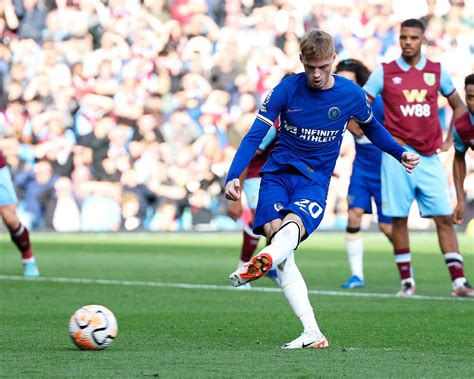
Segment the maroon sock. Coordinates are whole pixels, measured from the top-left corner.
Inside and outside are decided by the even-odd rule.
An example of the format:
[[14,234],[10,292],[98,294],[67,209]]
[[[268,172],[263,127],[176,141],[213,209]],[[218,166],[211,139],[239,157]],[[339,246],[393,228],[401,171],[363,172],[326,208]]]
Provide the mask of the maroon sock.
[[257,247],[260,237],[255,237],[247,232],[245,227],[243,231],[243,240],[241,252],[241,261],[246,262],[248,262],[251,258]]
[[463,261],[462,255],[458,252],[449,252],[444,254],[444,258],[452,280],[453,281],[458,278],[463,278],[464,276]]
[[395,259],[399,272],[401,280],[407,279],[411,277],[412,276],[411,267],[411,255],[409,247],[404,249],[395,249],[394,252]]
[[33,257],[33,254],[29,238],[29,233],[26,227],[21,223],[19,227],[16,231],[10,231],[11,239],[20,251],[22,255],[22,259],[29,259]]

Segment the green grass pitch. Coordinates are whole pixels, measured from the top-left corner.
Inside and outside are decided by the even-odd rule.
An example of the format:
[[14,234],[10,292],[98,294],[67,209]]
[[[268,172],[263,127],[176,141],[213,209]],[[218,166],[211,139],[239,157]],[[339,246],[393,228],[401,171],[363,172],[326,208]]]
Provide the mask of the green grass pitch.
[[[301,328],[283,296],[269,279],[263,278],[254,283],[252,291],[230,289],[226,278],[237,264],[241,235],[236,234],[33,234],[32,238],[42,276],[39,280],[22,280],[19,256],[5,233],[0,236],[0,377],[19,378],[62,378],[73,377],[128,378],[147,377],[178,378],[309,378],[317,377],[412,378],[474,378],[474,299],[462,300],[451,299],[449,276],[438,247],[435,234],[412,233],[411,240],[418,299],[402,299],[391,296],[399,289],[399,282],[389,243],[379,234],[365,234],[365,260],[367,288],[347,292],[339,287],[349,274],[344,246],[344,233],[323,233],[314,235],[299,247],[296,258],[310,290],[310,297],[322,330],[330,340],[330,348],[322,350],[283,351],[278,346],[300,335]],[[116,314],[119,327],[118,339],[106,351],[88,352],[78,350],[69,339],[67,325],[72,312],[85,304],[103,304]],[[472,237],[459,235],[467,276],[474,280],[474,250]]]

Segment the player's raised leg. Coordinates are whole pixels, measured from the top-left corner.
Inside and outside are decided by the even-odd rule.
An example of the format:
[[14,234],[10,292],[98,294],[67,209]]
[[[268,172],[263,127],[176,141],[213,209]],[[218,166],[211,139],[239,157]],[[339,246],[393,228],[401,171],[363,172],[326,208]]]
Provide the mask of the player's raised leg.
[[[249,262],[253,254],[257,248],[259,240],[260,240],[260,236],[253,233],[251,225],[246,223],[243,228],[243,238],[241,250],[240,259],[238,264],[237,269]],[[246,283],[237,288],[246,289],[251,289],[250,283]]]
[[[267,273],[271,268],[279,265],[289,256],[298,245],[300,240],[300,230],[303,228],[302,223],[298,216],[291,214],[284,219],[283,223],[279,219],[273,224],[283,224],[270,240],[270,244],[264,248],[246,264],[240,266],[237,270],[230,274],[229,278],[235,287],[240,286],[244,284],[258,279]],[[270,223],[264,226],[267,229],[271,229]],[[298,220],[301,225],[296,221]]]

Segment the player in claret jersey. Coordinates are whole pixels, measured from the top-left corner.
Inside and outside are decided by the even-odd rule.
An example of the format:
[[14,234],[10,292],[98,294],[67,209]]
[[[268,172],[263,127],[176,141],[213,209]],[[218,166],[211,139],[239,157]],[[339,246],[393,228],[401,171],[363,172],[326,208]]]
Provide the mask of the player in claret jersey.
[[415,152],[421,155],[419,166],[413,175],[408,175],[396,165],[392,164],[392,159],[384,153],[382,160],[382,189],[383,213],[393,218],[392,240],[394,245],[395,260],[399,270],[402,288],[398,293],[399,296],[412,296],[415,292],[415,283],[411,262],[407,221],[412,202],[416,199],[422,216],[433,218],[437,228],[438,238],[452,282],[452,296],[473,296],[474,292],[464,275],[463,260],[452,223],[452,211],[449,197],[448,184],[443,165],[436,153],[449,147],[450,138],[444,143],[438,116],[438,92],[446,97],[454,113],[454,118],[461,116],[465,109],[461,99],[454,87],[449,75],[440,64],[428,60],[421,52],[422,45],[425,41],[424,32],[424,25],[420,20],[410,19],[402,23],[399,37],[402,54],[397,60],[382,65],[372,73],[364,88],[372,99],[381,93],[384,104],[384,126],[394,137],[401,144],[409,151]]
[[234,286],[239,286],[262,277],[270,268],[276,268],[283,292],[291,307],[303,326],[303,334],[281,347],[285,349],[318,348],[328,347],[328,341],[319,329],[308,296],[306,284],[296,264],[294,253],[300,242],[308,237],[319,225],[324,213],[329,182],[340,150],[341,143],[348,121],[353,118],[359,122],[364,133],[376,146],[389,153],[411,173],[419,161],[418,154],[408,152],[392,139],[389,133],[375,120],[363,90],[350,80],[330,74],[336,56],[332,37],[326,32],[313,29],[305,33],[300,43],[300,58],[305,72],[293,75],[281,81],[267,96],[251,128],[242,141],[233,160],[227,178],[225,194],[229,200],[238,200],[241,194],[240,175],[245,170],[267,132],[272,127],[276,118],[280,116],[280,130],[276,143],[260,173],[262,178],[254,225],[254,232],[265,235],[270,243],[246,264],[240,267],[229,276]]
[[453,215],[453,222],[460,225],[463,221],[464,207],[465,209],[464,198],[464,191],[463,186],[466,173],[466,167],[465,156],[468,149],[474,150],[474,74],[470,74],[465,79],[465,98],[468,109],[468,111],[454,121],[454,126],[453,137],[455,150],[455,154],[453,164],[453,175],[456,192],[457,202]]
[[25,226],[20,221],[16,213],[16,209],[17,199],[12,182],[9,168],[7,167],[5,158],[0,149],[0,216],[5,224],[10,233],[11,239],[20,251],[22,255],[23,264],[25,277],[36,277],[40,275],[33,254],[29,238],[29,233]]

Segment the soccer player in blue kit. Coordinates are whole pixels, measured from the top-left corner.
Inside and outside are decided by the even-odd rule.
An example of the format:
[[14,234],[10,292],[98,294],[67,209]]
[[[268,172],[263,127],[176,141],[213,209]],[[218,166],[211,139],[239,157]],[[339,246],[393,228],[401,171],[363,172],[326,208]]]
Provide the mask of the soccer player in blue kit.
[[[365,286],[363,267],[363,259],[364,249],[362,235],[360,231],[362,218],[365,213],[372,213],[372,198],[377,208],[378,224],[379,228],[387,237],[391,241],[392,226],[390,217],[385,216],[382,212],[381,177],[381,170],[382,152],[365,136],[357,122],[350,120],[347,129],[354,135],[356,150],[356,156],[353,164],[353,168],[348,191],[348,224],[346,230],[346,247],[351,274],[348,280],[342,284],[342,288],[359,288]],[[353,81],[362,87],[370,75],[369,69],[359,60],[346,59],[339,62],[336,67],[335,73]],[[382,99],[379,95],[372,104],[373,115],[379,122],[383,123],[383,104]]]
[[254,233],[265,234],[270,243],[247,263],[241,266],[229,276],[233,286],[239,286],[259,278],[272,268],[277,268],[283,292],[294,312],[302,324],[304,331],[297,339],[283,345],[283,349],[323,348],[329,345],[327,338],[321,333],[308,297],[306,284],[295,262],[294,252],[301,241],[307,238],[319,225],[323,217],[329,183],[339,152],[342,138],[349,120],[354,117],[361,125],[363,132],[375,145],[395,158],[410,172],[416,167],[419,159],[418,154],[405,151],[374,118],[363,90],[351,81],[331,74],[336,55],[332,37],[324,31],[312,29],[305,33],[300,43],[300,59],[304,68],[304,73],[295,74],[281,81],[266,97],[251,128],[239,146],[228,173],[225,191],[226,199],[237,201],[241,194],[240,175],[249,163],[267,132],[279,115],[281,120],[280,132],[276,143],[260,173],[262,178],[254,225]]

